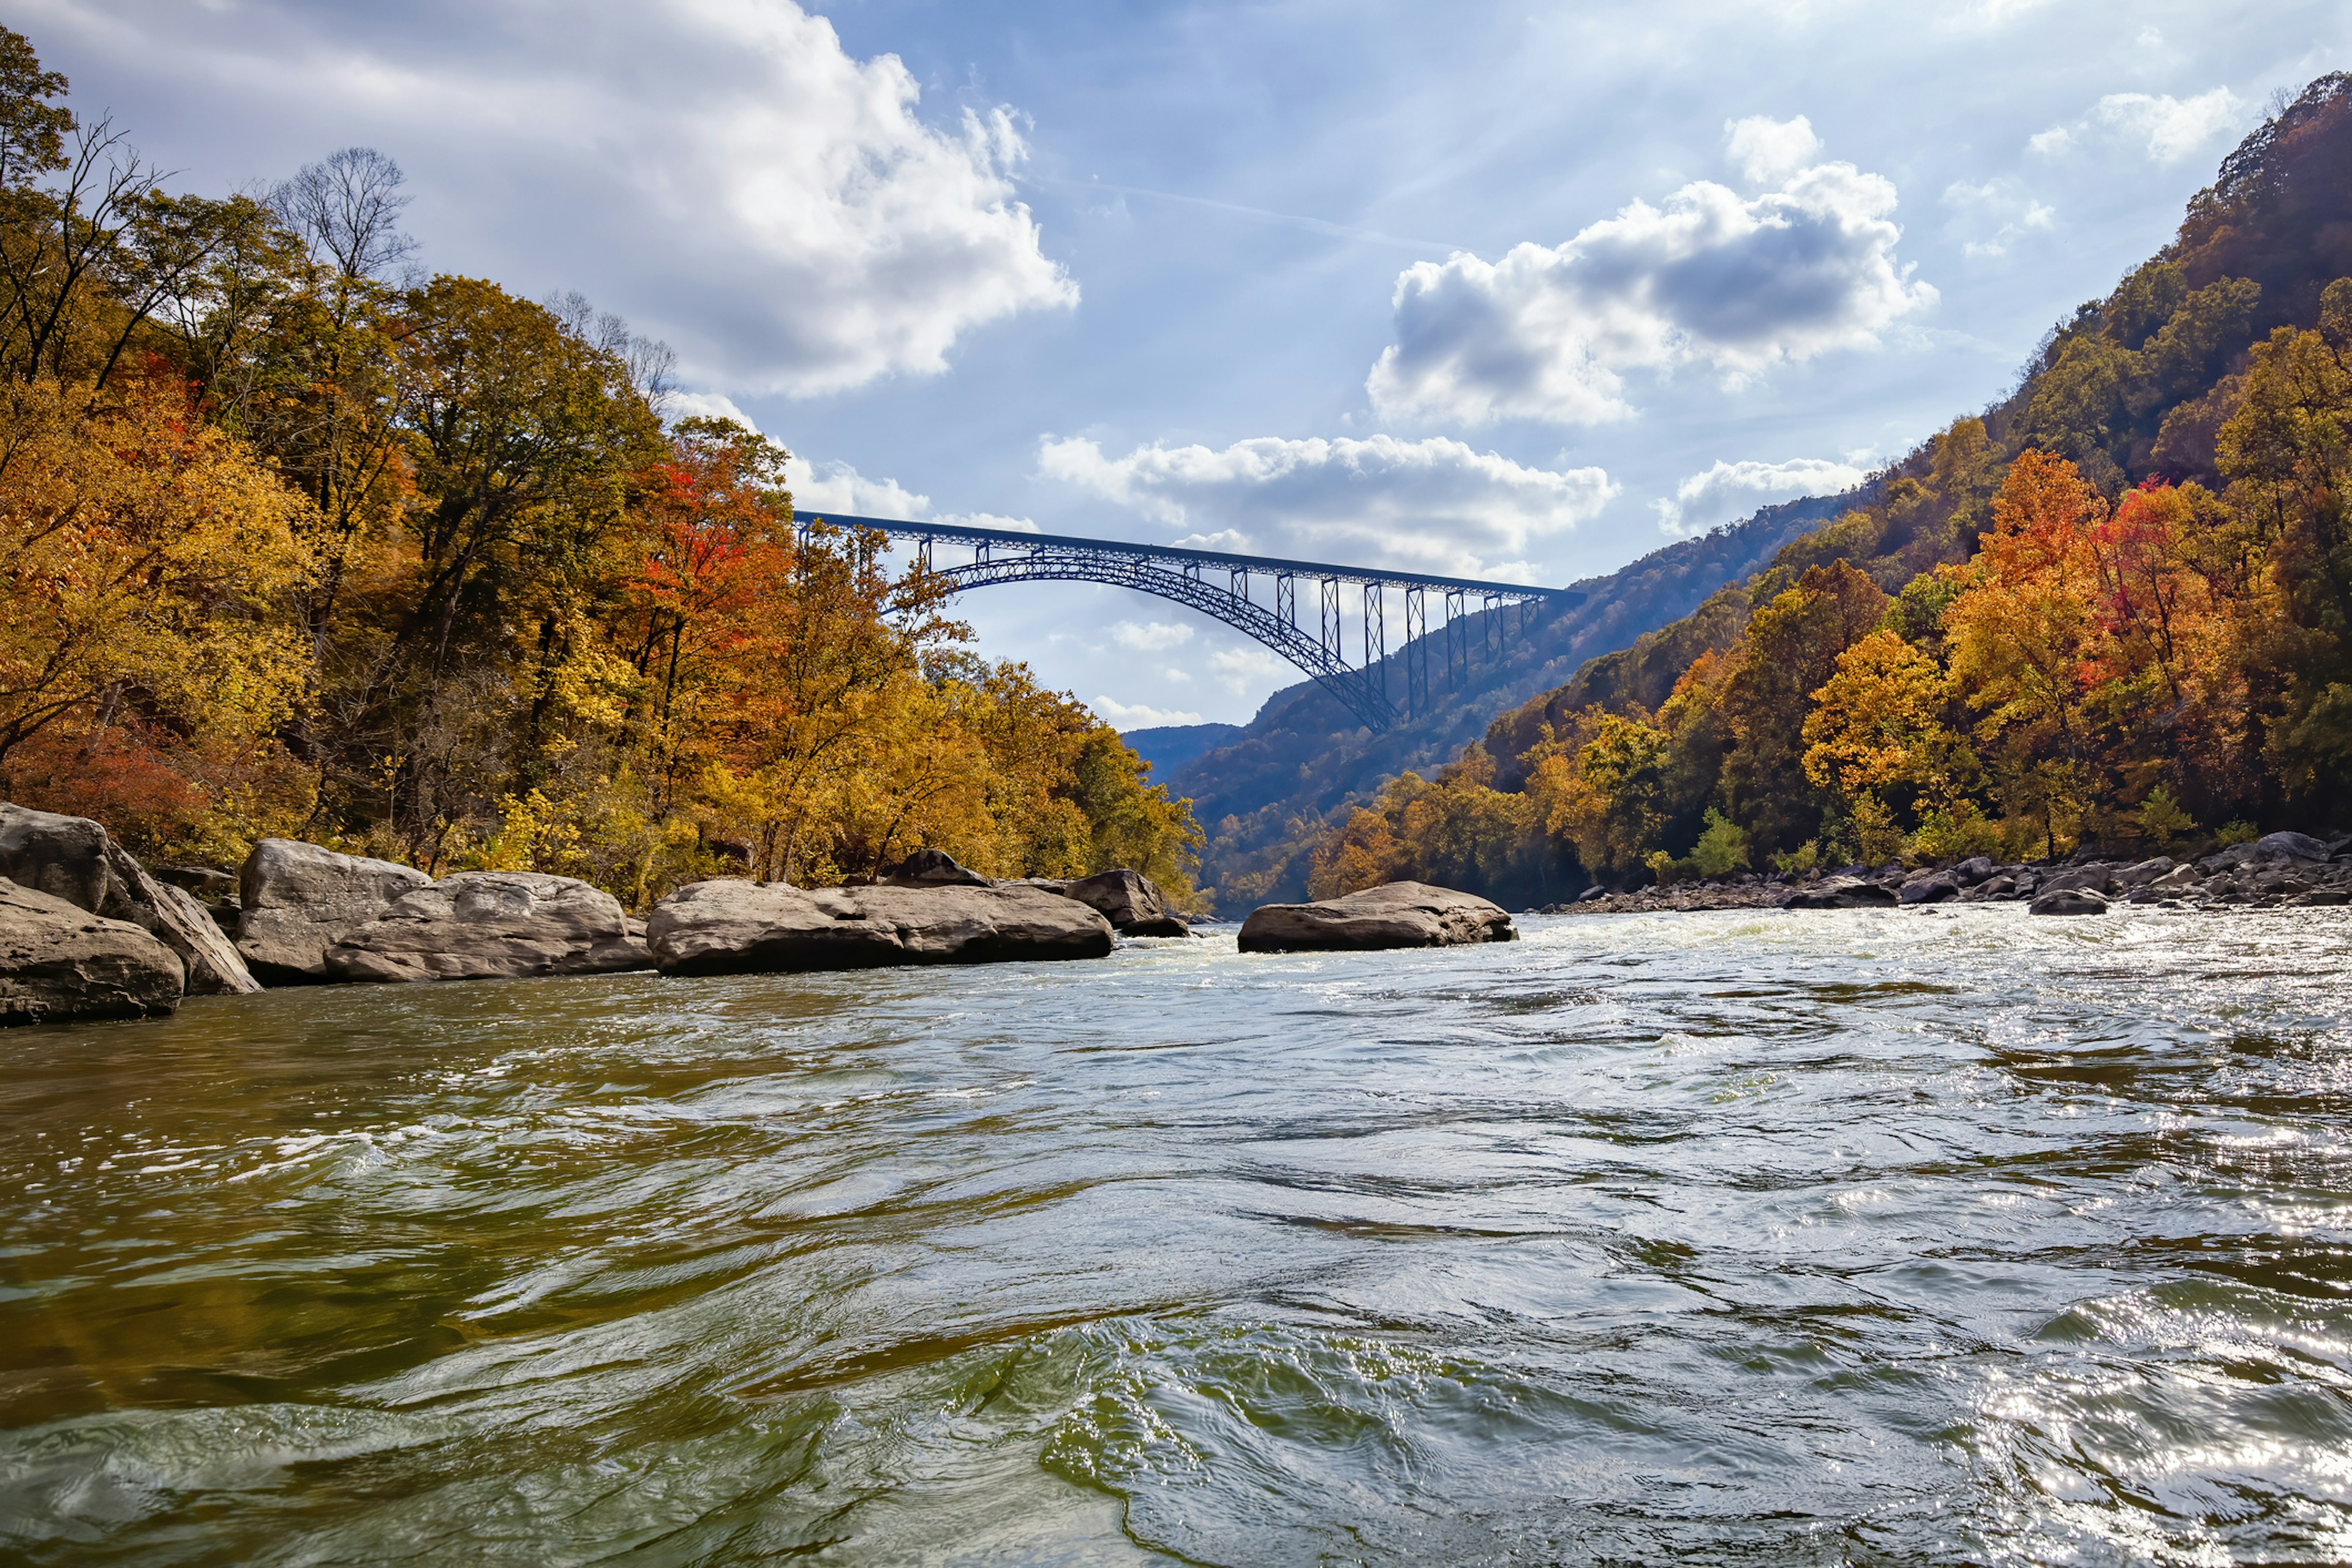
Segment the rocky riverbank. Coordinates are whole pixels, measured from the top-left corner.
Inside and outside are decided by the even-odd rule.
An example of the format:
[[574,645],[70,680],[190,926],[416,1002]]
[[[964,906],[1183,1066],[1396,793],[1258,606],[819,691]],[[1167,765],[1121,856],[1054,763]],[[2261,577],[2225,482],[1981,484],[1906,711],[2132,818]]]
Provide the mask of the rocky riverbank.
[[1121,868],[1075,880],[992,881],[931,848],[918,851],[875,885],[809,889],[730,879],[697,883],[668,895],[639,921],[609,894],[576,879],[522,871],[463,871],[436,879],[415,868],[291,840],[263,839],[234,876],[214,868],[166,867],[151,875],[95,822],[0,803],[0,1025],[167,1015],[187,995],[297,985],[542,977],[655,969],[678,975],[1103,957],[1119,936],[1187,936],[1190,927],[1147,877]]
[[2002,865],[1984,858],[1926,867],[1853,866],[1830,873],[1750,875],[1613,891],[1595,887],[1573,902],[1551,905],[1528,912],[1589,914],[1763,908],[1810,909],[1915,906],[1950,902],[2026,902],[2037,914],[2097,915],[2118,904],[2216,910],[2352,905],[2352,834],[2323,838],[2284,831],[2181,861],[2164,855],[2136,859],[2083,852],[2063,860]]

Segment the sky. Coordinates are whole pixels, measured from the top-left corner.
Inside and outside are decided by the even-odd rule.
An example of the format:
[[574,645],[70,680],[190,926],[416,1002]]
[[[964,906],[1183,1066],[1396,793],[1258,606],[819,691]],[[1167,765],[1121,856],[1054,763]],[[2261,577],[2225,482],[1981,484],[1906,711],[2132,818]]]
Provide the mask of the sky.
[[[785,445],[800,510],[946,520],[1565,584],[1791,496],[1835,491],[2006,391],[2046,330],[2162,246],[2221,157],[2282,92],[2352,64],[2352,10],[2338,0],[1949,0],[1934,7],[1816,0],[1555,5],[1262,3],[1123,5],[1115,0],[0,0],[0,15],[184,191],[259,189],[342,146],[371,145],[403,165],[420,264],[541,298],[576,290],[677,351],[680,411],[732,414]],[[1256,645],[1178,605],[1105,585],[1041,584],[976,590],[958,604],[986,656],[1020,658],[1120,726],[1243,720],[1298,674]]]

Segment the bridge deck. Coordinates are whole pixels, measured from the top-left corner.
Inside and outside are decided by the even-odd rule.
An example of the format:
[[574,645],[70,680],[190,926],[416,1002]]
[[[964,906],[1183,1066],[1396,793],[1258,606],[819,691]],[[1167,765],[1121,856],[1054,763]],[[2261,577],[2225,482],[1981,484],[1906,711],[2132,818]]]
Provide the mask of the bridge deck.
[[1032,549],[1045,547],[1173,561],[1230,572],[1275,576],[1288,575],[1386,587],[1433,588],[1499,599],[1540,601],[1562,606],[1581,603],[1586,596],[1580,590],[1466,579],[1169,546],[901,520],[878,519],[830,511],[810,511],[802,520],[877,531],[893,537],[930,539]]

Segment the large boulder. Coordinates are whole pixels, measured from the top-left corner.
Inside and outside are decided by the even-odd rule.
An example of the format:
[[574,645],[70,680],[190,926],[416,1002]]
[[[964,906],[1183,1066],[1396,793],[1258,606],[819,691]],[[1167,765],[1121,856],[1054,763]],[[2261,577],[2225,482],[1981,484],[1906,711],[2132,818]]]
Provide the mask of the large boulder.
[[2252,845],[2256,858],[2267,859],[2323,861],[2329,858],[2328,847],[2316,839],[2302,833],[2283,831],[2265,835]]
[[184,995],[185,967],[180,956],[138,924],[100,917],[65,899],[0,879],[0,1025],[140,1017],[171,1013]]
[[231,943],[202,905],[190,893],[152,877],[94,821],[0,803],[0,877],[58,899],[90,914],[139,926],[176,954],[183,966],[186,994],[250,993],[260,988]]
[[260,982],[272,986],[325,983],[331,978],[324,955],[346,930],[382,917],[395,900],[433,882],[424,872],[386,861],[341,854],[306,842],[272,838],[257,843],[241,868],[238,951]]
[[646,970],[654,964],[644,941],[630,934],[623,908],[612,896],[575,879],[529,872],[462,872],[401,895],[375,920],[343,929],[322,954],[327,977],[342,982],[394,982],[530,977]]
[[1901,886],[1897,893],[1898,902],[1906,905],[1935,903],[1957,898],[1961,890],[1958,881],[1948,874],[1932,874],[1913,879]]
[[1517,939],[1507,912],[1490,901],[1467,893],[1402,880],[1338,898],[1306,903],[1260,906],[1245,919],[1238,937],[1243,952],[1353,951],[1456,945]]
[[1168,908],[1163,895],[1151,880],[1132,869],[1118,868],[1068,882],[1062,886],[1063,896],[1078,900],[1102,914],[1119,934],[1130,936],[1180,937],[1191,935],[1189,924]]
[[1022,885],[834,888],[803,891],[778,883],[714,880],[689,885],[659,901],[647,920],[646,937],[655,963],[666,975],[799,972],[901,965],[1098,958],[1113,947],[1113,929],[1099,912],[1076,900]]
[[2105,864],[2095,863],[2061,868],[2042,879],[2036,890],[2042,895],[2069,890],[2081,890],[2101,895],[2103,899],[2116,889],[2116,868]]
[[2103,915],[2110,910],[2108,900],[2100,894],[2086,888],[2063,887],[2042,892],[2033,899],[2029,907],[2031,914],[2062,916]]
[[1793,910],[1822,910],[1889,906],[1897,902],[1897,892],[1878,883],[1840,874],[1801,889],[1790,896],[1781,907]]

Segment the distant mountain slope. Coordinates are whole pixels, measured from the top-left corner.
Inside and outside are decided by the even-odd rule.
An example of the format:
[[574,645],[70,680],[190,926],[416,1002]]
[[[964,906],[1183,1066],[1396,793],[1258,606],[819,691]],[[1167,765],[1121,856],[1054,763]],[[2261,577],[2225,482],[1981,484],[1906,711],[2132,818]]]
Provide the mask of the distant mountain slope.
[[1123,732],[1120,739],[1150,766],[1152,782],[1162,783],[1209,749],[1228,742],[1242,732],[1242,726],[1226,723],[1204,723],[1191,725],[1150,727]]
[[1517,758],[1541,733],[1593,703],[1615,710],[1655,709],[1698,654],[1727,647],[1744,634],[1751,609],[1811,567],[1848,561],[1891,593],[1940,563],[1968,560],[2010,459],[2029,447],[2064,456],[2111,497],[2144,476],[2221,486],[2217,434],[2242,400],[2249,347],[2276,328],[2313,326],[2324,286],[2352,272],[2352,75],[2323,76],[2231,153],[2213,185],[2192,199],[2177,238],[2103,299],[2084,304],[2049,335],[2011,394],[1976,418],[1963,418],[1849,494],[1769,508],[1739,524],[1664,548],[1614,574],[1584,584],[1589,601],[1535,627],[1425,717],[1379,737],[1350,727],[1345,711],[1309,683],[1278,691],[1233,742],[1203,754],[1170,781],[1210,832],[1202,882],[1246,898],[1300,896],[1314,827],[1405,768],[1428,773],[1478,739],[1496,763],[1495,787],[1518,789]]
[[[1579,583],[1587,600],[1518,632],[1516,611],[1504,610],[1504,653],[1496,660],[1475,654],[1461,690],[1444,689],[1443,645],[1436,631],[1429,638],[1435,710],[1378,736],[1365,730],[1336,701],[1309,681],[1276,692],[1235,736],[1165,777],[1174,794],[1193,798],[1195,814],[1210,834],[1201,879],[1205,889],[1260,867],[1292,837],[1294,822],[1315,821],[1402,771],[1435,767],[1481,734],[1493,712],[1562,683],[1586,659],[1686,616],[1723,586],[1764,568],[1785,544],[1868,497],[1868,487],[1838,497],[1804,499],[1761,510],[1747,520],[1664,547],[1609,575]],[[1403,649],[1388,659],[1390,690],[1404,690]],[[1295,877],[1284,877],[1263,889],[1267,897],[1304,894]],[[1474,650],[1480,646],[1484,616],[1473,616],[1469,628]]]

